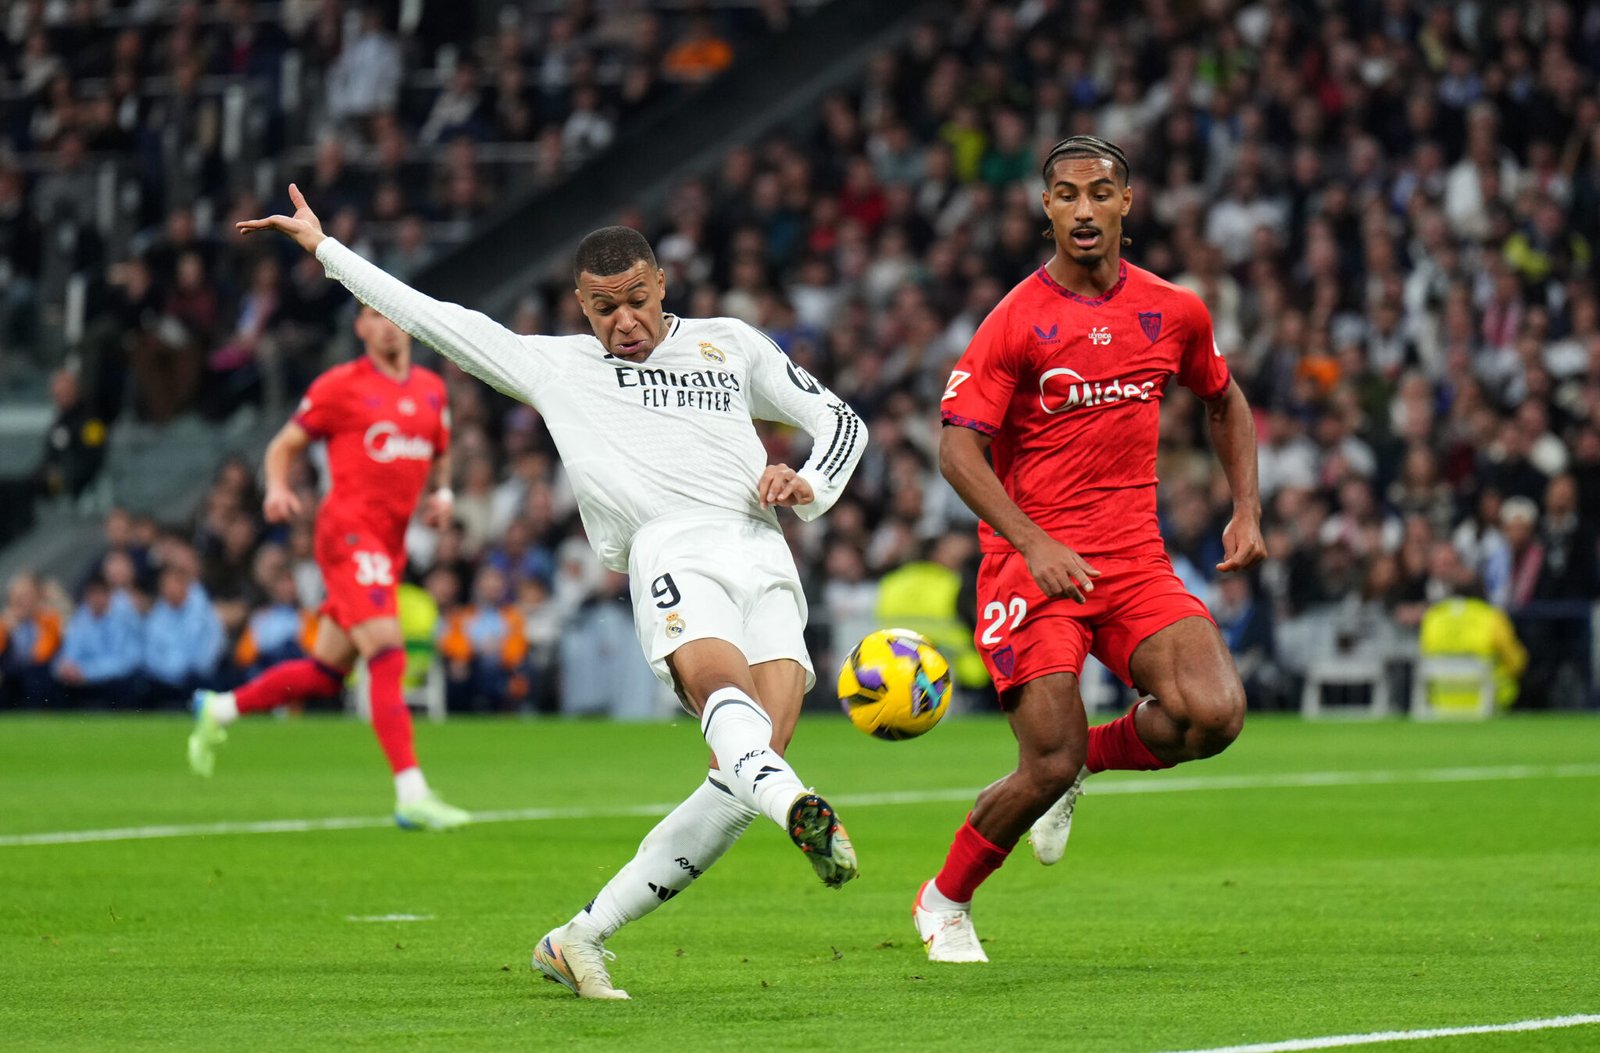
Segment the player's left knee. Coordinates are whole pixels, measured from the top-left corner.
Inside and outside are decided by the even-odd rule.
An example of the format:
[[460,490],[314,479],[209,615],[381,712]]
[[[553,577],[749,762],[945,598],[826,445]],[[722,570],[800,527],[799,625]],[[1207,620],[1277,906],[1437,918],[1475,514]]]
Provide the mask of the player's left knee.
[[1241,685],[1235,680],[1217,685],[1207,692],[1203,701],[1191,708],[1190,740],[1198,755],[1202,757],[1212,756],[1227,748],[1241,733],[1245,714],[1245,696]]

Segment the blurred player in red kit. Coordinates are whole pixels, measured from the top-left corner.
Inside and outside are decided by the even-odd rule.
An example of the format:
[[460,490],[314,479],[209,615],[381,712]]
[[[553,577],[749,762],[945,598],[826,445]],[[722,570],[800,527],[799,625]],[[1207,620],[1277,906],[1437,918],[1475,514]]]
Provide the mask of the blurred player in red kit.
[[397,587],[405,567],[404,533],[420,494],[432,483],[425,516],[436,526],[450,519],[454,498],[448,487],[450,427],[446,387],[439,375],[411,363],[411,337],[375,310],[362,306],[354,327],[366,351],[361,358],[332,368],[315,380],[292,418],[266,449],[264,516],[271,522],[286,522],[301,513],[301,502],[287,483],[292,462],[314,441],[326,442],[332,484],[316,518],[315,553],[327,594],[311,657],[278,664],[232,693],[196,692],[194,703],[196,722],[188,742],[189,763],[197,774],[211,775],[216,747],[226,739],[225,727],[240,716],[305,698],[336,695],[359,654],[368,664],[372,726],[394,773],[396,796],[395,820],[402,828],[440,830],[466,824],[468,814],[441,801],[431,792],[415,757],[411,716],[403,700],[404,644],[397,611]]
[[[1076,135],[1055,145],[1044,162],[1044,206],[1056,246],[1054,257],[1013,289],[987,316],[953,372],[942,401],[941,471],[982,521],[977,640],[1019,744],[1018,768],[980,794],[938,874],[919,889],[913,917],[932,961],[986,962],[971,919],[971,896],[1031,826],[1034,854],[1048,864],[1060,858],[1083,776],[1107,769],[1153,770],[1214,755],[1228,746],[1242,730],[1244,691],[1224,642],[1203,604],[1184,589],[1166,557],[1158,526],[1155,471],[1161,398],[1172,376],[1206,402],[1209,430],[1233,495],[1233,517],[1224,530],[1222,572],[1242,571],[1263,560],[1254,427],[1248,406],[1214,341],[1208,312],[1198,297],[1122,260],[1122,226],[1132,202],[1127,159],[1113,143]],[[1077,681],[1086,653],[1147,696],[1119,720],[1089,730]]]

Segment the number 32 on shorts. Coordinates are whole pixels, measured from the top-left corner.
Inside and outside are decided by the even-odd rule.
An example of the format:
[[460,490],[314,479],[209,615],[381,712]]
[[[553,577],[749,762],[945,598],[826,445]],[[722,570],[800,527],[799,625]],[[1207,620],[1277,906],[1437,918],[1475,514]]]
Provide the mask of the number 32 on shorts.
[[388,587],[395,584],[392,563],[388,555],[380,552],[364,551],[357,551],[352,554],[356,564],[355,580],[360,587]]
[[982,618],[984,625],[980,638],[982,644],[992,647],[1002,643],[1002,634],[1016,629],[1027,614],[1027,602],[1022,596],[1012,596],[1008,603],[993,600],[984,607]]

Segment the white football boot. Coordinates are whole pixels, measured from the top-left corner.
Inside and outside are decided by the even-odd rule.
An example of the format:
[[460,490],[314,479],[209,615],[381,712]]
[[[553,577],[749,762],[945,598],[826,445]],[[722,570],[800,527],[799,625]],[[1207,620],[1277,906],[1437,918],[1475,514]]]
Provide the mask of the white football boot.
[[597,932],[576,927],[570,923],[552,931],[540,940],[532,955],[532,968],[544,974],[547,979],[564,985],[581,998],[613,1000],[629,1000],[628,993],[613,986],[606,964],[607,960],[615,960],[615,954],[604,948],[602,940]]
[[1033,854],[1040,863],[1047,866],[1055,864],[1062,858],[1070,833],[1076,801],[1081,794],[1088,769],[1084,766],[1066,791],[1031,827],[1029,839]]
[[923,907],[923,896],[931,880],[920,888],[913,910],[913,919],[930,961],[952,963],[986,963],[988,959],[975,932],[970,910],[936,910]]

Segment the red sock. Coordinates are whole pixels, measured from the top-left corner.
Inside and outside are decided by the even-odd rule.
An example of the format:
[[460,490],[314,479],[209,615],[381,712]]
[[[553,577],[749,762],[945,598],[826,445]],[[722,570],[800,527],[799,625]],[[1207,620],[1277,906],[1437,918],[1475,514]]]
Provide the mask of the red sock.
[[414,749],[411,715],[404,701],[402,681],[405,663],[405,654],[402,648],[389,648],[368,659],[371,720],[376,735],[389,761],[392,771],[396,773],[418,766]]
[[278,663],[234,691],[236,706],[240,714],[268,709],[307,698],[337,695],[345,675],[322,662],[307,658]]
[[974,828],[969,817],[958,830],[944,864],[935,880],[938,891],[953,902],[962,903],[970,901],[976,888],[992,873],[1004,863],[1011,850],[994,844]]
[[1089,728],[1086,768],[1092,773],[1108,770],[1154,770],[1168,768],[1172,765],[1155,756],[1138,735],[1135,722],[1138,706],[1113,722]]

